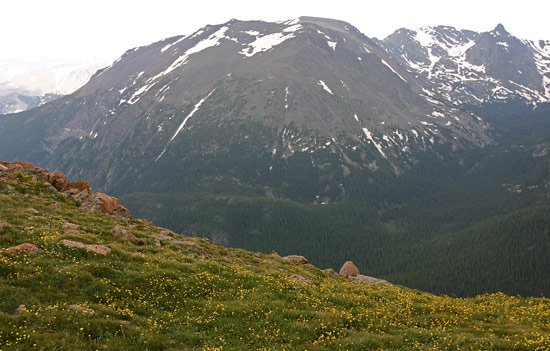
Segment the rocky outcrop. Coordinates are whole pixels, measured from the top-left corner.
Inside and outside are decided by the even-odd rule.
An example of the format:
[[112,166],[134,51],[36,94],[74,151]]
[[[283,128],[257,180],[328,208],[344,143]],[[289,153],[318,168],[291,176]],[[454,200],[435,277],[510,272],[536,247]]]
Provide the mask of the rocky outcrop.
[[301,265],[309,263],[308,262],[308,261],[304,256],[294,255],[287,255],[289,256],[282,257],[282,259],[297,263],[297,264],[301,264]]
[[91,191],[89,182],[83,181],[68,183],[66,175],[59,171],[55,173],[51,172],[39,167],[35,167],[32,163],[19,161],[11,162],[0,161],[0,182],[3,178],[8,179],[14,176],[17,171],[31,176],[33,180],[53,186],[57,191],[61,192],[64,196],[73,200],[79,203],[81,208],[92,211],[99,211],[106,214],[127,218],[131,217],[128,209],[121,205],[118,199],[99,192],[95,193]]
[[13,247],[10,247],[5,250],[6,253],[11,254],[18,255],[24,253],[32,255],[35,255],[41,251],[36,245],[28,243],[24,243]]
[[358,269],[354,264],[352,261],[347,261],[341,268],[339,272],[340,276],[347,277],[356,276],[360,273]]
[[103,255],[104,256],[111,252],[110,248],[104,245],[99,245],[87,244],[81,243],[83,242],[68,240],[64,239],[59,242],[60,244],[70,248],[82,248],[87,250],[88,251]]

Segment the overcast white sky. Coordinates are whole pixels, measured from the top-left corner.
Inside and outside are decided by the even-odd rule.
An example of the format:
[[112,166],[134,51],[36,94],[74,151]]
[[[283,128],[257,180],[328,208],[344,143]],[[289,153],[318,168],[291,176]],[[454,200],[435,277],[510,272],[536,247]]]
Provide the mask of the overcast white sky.
[[505,0],[427,0],[423,1],[319,0],[314,1],[282,0],[261,1],[255,0],[198,0],[191,1],[159,0],[96,0],[92,1],[70,0],[1,0],[0,5],[0,59],[11,58],[31,60],[46,58],[97,58],[103,60],[114,60],[129,48],[145,45],[172,36],[191,33],[207,24],[219,24],[234,18],[245,20],[257,19],[271,21],[290,19],[305,15],[333,18],[349,22],[369,37],[383,38],[399,28],[404,27],[413,29],[421,26],[442,24],[479,31],[491,30],[500,22],[508,31],[521,38],[532,39],[550,39],[550,1],[540,0],[509,1]]

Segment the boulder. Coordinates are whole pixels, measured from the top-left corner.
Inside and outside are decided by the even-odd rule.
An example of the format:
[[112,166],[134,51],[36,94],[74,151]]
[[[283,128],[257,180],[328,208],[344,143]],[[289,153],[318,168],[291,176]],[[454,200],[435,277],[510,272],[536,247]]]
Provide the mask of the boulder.
[[347,261],[341,268],[339,272],[340,275],[344,277],[356,276],[360,273],[358,269],[353,263],[352,261]]
[[123,206],[121,206],[119,200],[116,198],[99,192],[95,193],[95,197],[99,200],[99,211],[108,214],[115,215],[126,218],[130,217],[129,211]]
[[293,274],[286,279],[291,280],[296,280],[305,283],[309,285],[313,283],[311,280],[300,275],[296,274]]
[[110,248],[104,245],[85,244],[81,242],[69,240],[64,239],[59,242],[62,245],[72,248],[82,248],[87,250],[88,251],[103,255],[104,256],[111,252]]
[[365,284],[374,285],[374,284],[389,285],[394,285],[389,282],[385,280],[359,274],[356,276],[352,276],[348,277],[348,279],[354,282]]
[[55,174],[55,178],[52,184],[56,190],[61,191],[64,189],[67,181],[67,178],[65,174],[60,171],[57,171]]
[[5,171],[9,170],[8,169],[8,167],[7,167],[2,164],[0,164],[0,172]]
[[289,256],[282,257],[282,259],[297,263],[302,265],[308,263],[308,261],[304,256],[294,255],[287,255]]
[[64,188],[63,191],[71,190],[72,189],[77,190],[78,193],[83,191],[85,190],[90,191],[90,185],[88,181],[79,181],[77,182],[67,183]]
[[27,208],[26,211],[29,212],[30,212],[34,214],[38,214],[40,212],[33,208]]
[[30,254],[31,255],[35,255],[41,251],[36,245],[28,243],[25,243],[12,247],[6,249],[5,252],[9,254],[13,254],[18,255],[22,253]]

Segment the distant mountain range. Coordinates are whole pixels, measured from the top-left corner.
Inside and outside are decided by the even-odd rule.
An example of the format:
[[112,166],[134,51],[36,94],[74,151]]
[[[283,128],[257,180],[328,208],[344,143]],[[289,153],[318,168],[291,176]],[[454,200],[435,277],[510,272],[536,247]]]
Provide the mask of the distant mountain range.
[[53,63],[37,63],[33,65],[32,63],[14,62],[3,62],[1,66],[7,70],[0,80],[0,114],[4,114],[20,112],[43,104],[61,96],[69,94],[86,84],[94,73],[101,68],[107,65],[103,63],[81,63],[57,64],[50,66]]
[[[222,25],[209,25],[188,36],[178,36],[129,51],[111,65],[97,72],[83,88],[32,110],[0,118],[0,160],[27,160],[46,168],[63,170],[71,179],[90,179],[94,188],[120,196],[132,212],[183,233],[208,235],[215,242],[257,250],[301,251],[319,265],[334,266],[333,262],[350,258],[374,274],[396,282],[433,291],[463,294],[499,289],[530,294],[550,293],[550,283],[538,270],[527,272],[502,267],[548,256],[543,217],[550,200],[550,132],[550,42],[521,40],[508,33],[501,24],[486,34],[440,26],[413,30],[401,29],[383,40],[369,39],[349,23],[328,19],[304,17],[277,23],[232,20]],[[517,245],[516,240],[526,236],[527,223],[512,231],[501,231],[507,239],[498,247],[490,246],[495,237],[476,244],[477,237],[499,232],[493,229],[511,221],[524,223],[525,218],[536,218],[530,239]],[[528,284],[515,276],[528,276]]]

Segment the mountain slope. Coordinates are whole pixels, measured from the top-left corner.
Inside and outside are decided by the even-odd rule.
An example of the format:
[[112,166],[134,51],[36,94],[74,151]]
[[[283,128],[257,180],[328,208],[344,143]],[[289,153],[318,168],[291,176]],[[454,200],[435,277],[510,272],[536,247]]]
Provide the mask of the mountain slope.
[[[519,350],[550,348],[548,330],[548,299],[512,297],[502,294],[483,295],[468,299],[437,296],[398,286],[360,284],[341,277],[335,278],[310,265],[302,265],[274,256],[217,246],[204,239],[182,237],[144,221],[112,216],[83,209],[49,185],[33,180],[33,172],[1,169],[0,174],[0,287],[0,347],[4,350],[50,349],[63,350],[95,350],[101,348],[113,350],[256,350],[260,348],[274,350],[318,350],[369,349],[373,350],[444,349],[476,350],[480,349]],[[10,247],[26,243],[27,253],[16,254]],[[93,247],[71,247],[66,245],[79,242]]]

